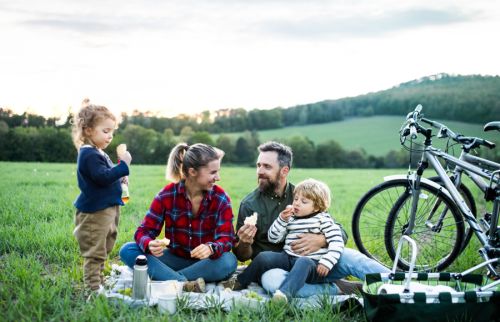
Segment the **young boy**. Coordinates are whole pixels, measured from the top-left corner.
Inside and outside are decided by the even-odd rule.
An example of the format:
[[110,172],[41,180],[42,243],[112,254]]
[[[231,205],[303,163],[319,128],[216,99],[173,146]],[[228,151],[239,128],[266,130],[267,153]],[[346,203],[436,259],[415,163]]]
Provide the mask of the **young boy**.
[[[298,184],[295,188],[293,205],[289,205],[285,210],[281,212],[268,231],[268,240],[274,243],[285,241],[285,245],[282,252],[276,252],[268,251],[259,253],[249,266],[237,277],[237,285],[233,289],[243,289],[252,282],[258,282],[263,273],[270,269],[279,268],[290,271],[287,277],[273,296],[273,300],[285,300],[294,296],[297,291],[306,283],[323,283],[324,279],[339,259],[344,249],[344,243],[340,227],[336,224],[330,215],[326,212],[330,205],[331,200],[329,187],[322,182],[312,179],[308,179]],[[323,234],[326,239],[328,246],[305,256],[292,251],[291,244],[301,233],[310,233]]]

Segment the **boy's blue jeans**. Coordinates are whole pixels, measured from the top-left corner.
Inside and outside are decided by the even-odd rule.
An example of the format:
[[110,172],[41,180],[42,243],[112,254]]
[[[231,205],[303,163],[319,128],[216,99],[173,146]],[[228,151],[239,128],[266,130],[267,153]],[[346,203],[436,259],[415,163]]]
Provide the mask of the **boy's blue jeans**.
[[149,254],[145,254],[135,242],[131,242],[123,245],[120,251],[121,260],[128,266],[133,268],[137,256],[142,255],[146,255],[148,262],[148,273],[152,280],[164,281],[165,280],[191,281],[201,277],[207,282],[214,282],[223,280],[228,278],[235,272],[237,265],[237,260],[233,253],[229,252],[225,252],[219,259],[205,259],[201,260],[195,259],[187,259],[172,254],[166,250],[163,255],[159,257]]
[[[386,267],[356,250],[345,248],[338,262],[329,273],[325,279],[325,283],[321,284],[306,284],[296,292],[295,297],[307,297],[322,294],[334,295],[338,294],[338,288],[332,283],[336,280],[344,278],[351,275],[363,281],[367,273],[385,273],[391,271]],[[261,285],[269,292],[274,293],[282,284],[291,273],[282,269],[271,269],[263,274],[261,278]]]
[[312,259],[307,257],[298,257],[292,256],[283,251],[281,252],[264,251],[258,254],[247,268],[237,277],[240,284],[245,286],[251,283],[260,281],[262,274],[267,271],[274,268],[279,268],[288,271],[285,280],[279,285],[279,290],[289,296],[295,296],[298,290],[302,288],[306,282],[313,283],[324,283],[326,279],[317,274],[316,269],[318,261]]

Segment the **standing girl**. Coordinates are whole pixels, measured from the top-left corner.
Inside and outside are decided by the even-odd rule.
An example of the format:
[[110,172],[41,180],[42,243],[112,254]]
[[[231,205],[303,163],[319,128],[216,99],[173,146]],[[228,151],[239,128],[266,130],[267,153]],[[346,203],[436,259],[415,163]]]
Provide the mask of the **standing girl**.
[[106,107],[90,104],[88,98],[82,102],[82,107],[74,119],[73,132],[73,141],[78,151],[77,168],[78,185],[81,191],[74,204],[77,209],[76,213],[74,234],[79,244],[81,254],[83,258],[84,283],[86,287],[92,291],[101,291],[104,280],[104,264],[116,241],[120,210],[119,206],[124,204],[121,199],[122,192],[120,179],[129,175],[129,166],[132,158],[128,150],[118,156],[121,161],[115,166],[103,150],[111,143],[117,124],[116,118]]
[[[133,267],[137,255],[146,254],[148,261],[148,272],[153,280],[168,280],[189,281],[184,284],[185,291],[204,292],[205,282],[219,281],[228,278],[235,271],[237,264],[236,258],[231,252],[234,240],[233,213],[229,197],[222,188],[215,184],[220,179],[219,174],[222,155],[221,151],[204,144],[196,144],[189,146],[183,142],[172,148],[167,165],[167,176],[172,182],[163,188],[154,198],[148,212],[135,233],[135,242],[125,244],[120,251],[121,260],[130,267]],[[167,240],[157,239],[163,229]]]

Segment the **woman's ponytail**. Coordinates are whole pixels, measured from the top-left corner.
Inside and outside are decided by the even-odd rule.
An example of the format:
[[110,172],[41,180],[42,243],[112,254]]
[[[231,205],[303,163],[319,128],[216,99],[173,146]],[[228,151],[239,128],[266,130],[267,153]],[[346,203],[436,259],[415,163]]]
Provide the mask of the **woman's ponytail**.
[[166,172],[166,176],[167,180],[174,182],[178,182],[184,178],[182,167],[184,155],[189,148],[188,144],[184,143],[179,143],[172,149],[169,155],[167,165]]

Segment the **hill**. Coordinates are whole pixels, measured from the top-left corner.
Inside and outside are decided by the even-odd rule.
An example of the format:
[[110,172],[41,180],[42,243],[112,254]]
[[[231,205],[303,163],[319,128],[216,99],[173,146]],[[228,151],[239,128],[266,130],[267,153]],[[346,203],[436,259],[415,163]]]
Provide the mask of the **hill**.
[[489,121],[500,115],[500,76],[482,76],[476,75],[460,76],[454,76],[446,74],[438,74],[400,84],[389,89],[373,93],[335,100],[327,100],[312,104],[302,105],[287,109],[291,111],[295,109],[307,109],[310,113],[309,117],[313,123],[321,123],[328,119],[329,115],[340,119],[355,116],[388,115],[404,115],[418,104],[422,104],[428,113],[432,112],[433,117],[442,119],[481,123]]
[[[391,150],[396,150],[400,149],[399,137],[398,132],[401,125],[404,120],[404,115],[399,116],[379,116],[350,118],[342,121],[300,126],[293,126],[277,129],[257,131],[261,142],[274,139],[285,141],[294,136],[306,136],[316,144],[330,140],[334,140],[341,144],[346,150],[353,150],[363,148],[368,154],[376,156],[383,156]],[[496,132],[483,132],[483,124],[468,123],[455,121],[440,121],[456,132],[464,135],[482,137],[500,144],[500,134]],[[236,139],[244,134],[241,132],[234,132],[228,134],[231,138]],[[434,118],[431,114],[428,118]]]

